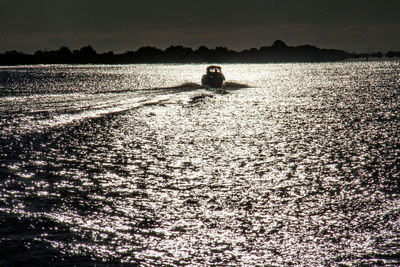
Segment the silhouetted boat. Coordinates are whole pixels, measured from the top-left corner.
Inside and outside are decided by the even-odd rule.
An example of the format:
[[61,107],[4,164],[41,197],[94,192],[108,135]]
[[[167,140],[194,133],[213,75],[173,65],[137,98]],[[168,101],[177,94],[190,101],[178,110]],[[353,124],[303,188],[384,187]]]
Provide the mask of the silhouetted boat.
[[202,85],[202,86],[207,87],[217,88],[221,87],[224,81],[225,81],[225,77],[222,73],[221,68],[220,66],[212,65],[210,66],[208,66],[206,70],[206,74],[202,76],[202,81],[201,79]]

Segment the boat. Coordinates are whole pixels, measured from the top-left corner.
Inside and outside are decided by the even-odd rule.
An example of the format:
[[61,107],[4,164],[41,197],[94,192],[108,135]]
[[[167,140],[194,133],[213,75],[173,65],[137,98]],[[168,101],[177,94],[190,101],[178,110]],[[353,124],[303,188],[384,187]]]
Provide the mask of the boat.
[[210,66],[208,66],[206,70],[206,74],[203,75],[201,81],[203,87],[209,87],[216,88],[220,88],[223,84],[225,80],[225,76],[223,74],[220,66],[212,65]]

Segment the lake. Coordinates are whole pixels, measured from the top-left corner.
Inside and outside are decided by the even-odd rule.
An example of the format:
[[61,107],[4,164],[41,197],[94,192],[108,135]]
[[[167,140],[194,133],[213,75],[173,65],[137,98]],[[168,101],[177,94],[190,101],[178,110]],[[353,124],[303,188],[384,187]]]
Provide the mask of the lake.
[[200,81],[207,65],[152,64],[128,65],[51,65],[0,67],[0,265],[121,265],[299,265],[306,266],[347,264],[351,265],[400,264],[400,96],[400,62],[395,61],[296,64],[222,64],[227,83],[222,90],[201,88]]

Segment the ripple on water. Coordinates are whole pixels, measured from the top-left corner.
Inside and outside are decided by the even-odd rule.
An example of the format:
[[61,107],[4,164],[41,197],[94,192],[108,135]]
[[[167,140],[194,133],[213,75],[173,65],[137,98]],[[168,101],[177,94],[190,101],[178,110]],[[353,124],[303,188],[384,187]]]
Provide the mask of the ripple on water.
[[[392,66],[385,63],[370,63],[375,65],[364,65],[360,63],[336,63],[332,64],[302,64],[248,65],[259,76],[243,84],[257,85],[250,88],[230,88],[225,95],[211,90],[170,88],[164,102],[152,101],[132,109],[79,120],[38,131],[12,133],[1,130],[1,175],[5,177],[0,183],[1,220],[3,241],[0,248],[9,255],[27,253],[26,259],[7,258],[8,262],[26,262],[35,255],[38,264],[49,262],[79,264],[135,262],[148,264],[237,265],[273,264],[279,265],[380,264],[399,264],[399,166],[398,162],[399,102]],[[244,65],[230,65],[226,68],[235,80],[243,71]],[[161,69],[172,71],[170,66]]]

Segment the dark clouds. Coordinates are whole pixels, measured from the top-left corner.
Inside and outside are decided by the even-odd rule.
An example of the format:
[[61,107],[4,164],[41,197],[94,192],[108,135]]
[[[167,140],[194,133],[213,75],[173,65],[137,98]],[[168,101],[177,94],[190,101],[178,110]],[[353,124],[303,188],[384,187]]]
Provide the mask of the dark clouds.
[[70,0],[66,1],[56,0],[0,0],[0,50],[16,49],[29,52],[39,49],[55,49],[64,44],[73,48],[91,44],[100,51],[109,50],[123,51],[135,49],[143,45],[155,45],[163,48],[172,44],[180,44],[197,47],[203,44],[210,46],[222,45],[238,49],[268,45],[277,38],[285,40],[289,44],[294,45],[310,43],[325,47],[339,48],[354,51],[400,49],[400,20],[397,13],[400,9],[400,1],[387,0],[377,1],[361,1],[349,0],[345,1],[311,0],[307,1],[277,0],[218,1],[204,0],[200,1],[188,0],[148,0],[144,1],[126,0],[107,1],[103,0]]

